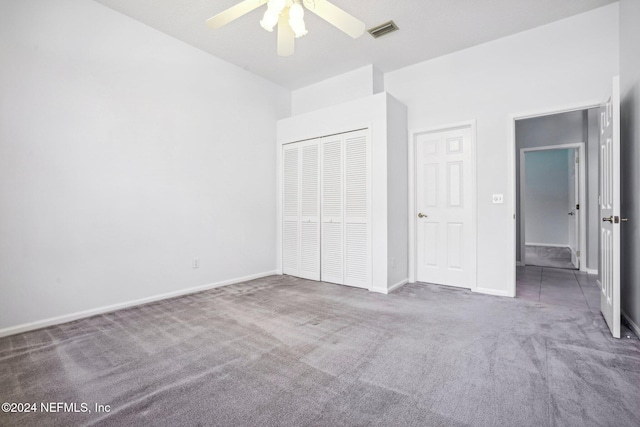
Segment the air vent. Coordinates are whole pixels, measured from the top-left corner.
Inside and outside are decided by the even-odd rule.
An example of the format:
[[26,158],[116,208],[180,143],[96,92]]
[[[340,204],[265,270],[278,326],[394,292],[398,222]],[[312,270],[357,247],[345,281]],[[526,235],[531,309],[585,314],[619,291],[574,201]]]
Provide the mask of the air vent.
[[398,26],[392,21],[389,21],[385,23],[370,29],[368,31],[374,38],[378,38],[384,35],[399,30]]

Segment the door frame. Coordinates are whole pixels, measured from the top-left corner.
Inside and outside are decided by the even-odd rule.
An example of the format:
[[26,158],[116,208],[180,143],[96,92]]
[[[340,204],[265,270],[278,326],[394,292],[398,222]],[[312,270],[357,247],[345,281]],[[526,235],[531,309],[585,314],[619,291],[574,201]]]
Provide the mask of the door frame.
[[505,263],[507,272],[507,296],[516,297],[516,229],[517,225],[516,216],[516,195],[517,191],[516,186],[516,121],[524,119],[595,108],[599,108],[603,102],[598,99],[570,105],[552,107],[535,111],[512,113],[508,119],[509,156],[508,194],[511,201],[511,218],[512,224],[508,229],[508,236],[507,240],[509,244],[506,252],[507,258]]
[[520,213],[520,249],[521,259],[519,265],[523,266],[526,265],[524,257],[526,244],[525,233],[525,212],[526,198],[523,197],[526,183],[525,180],[526,175],[525,154],[529,152],[569,149],[578,149],[579,163],[578,179],[579,183],[579,198],[581,207],[578,211],[579,231],[579,238],[580,264],[579,271],[587,272],[586,259],[587,259],[586,236],[586,230],[587,226],[586,221],[586,173],[585,150],[586,144],[583,142],[574,143],[525,148],[521,148],[519,153],[520,165],[520,187],[519,185],[520,201],[519,205]]
[[476,132],[476,119],[426,128],[410,130],[408,144],[408,201],[409,207],[408,211],[409,253],[408,259],[409,263],[409,283],[415,283],[417,275],[417,240],[415,235],[417,226],[416,216],[417,190],[416,160],[415,155],[416,151],[417,137],[422,134],[452,130],[463,128],[469,128],[471,136],[470,151],[471,162],[470,167],[473,180],[472,193],[471,197],[472,203],[471,210],[472,220],[470,225],[472,239],[473,255],[470,261],[470,268],[472,277],[470,290],[477,291],[477,166],[476,143],[477,139]]

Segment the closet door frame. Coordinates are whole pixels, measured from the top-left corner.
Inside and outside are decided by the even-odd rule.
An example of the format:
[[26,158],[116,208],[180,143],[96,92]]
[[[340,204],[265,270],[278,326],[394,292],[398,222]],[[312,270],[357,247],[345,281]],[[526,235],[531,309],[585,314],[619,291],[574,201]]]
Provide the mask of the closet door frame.
[[[276,238],[276,257],[277,267],[276,274],[283,274],[283,200],[284,185],[283,174],[283,154],[285,145],[299,144],[315,140],[319,145],[320,167],[320,186],[319,201],[322,200],[323,182],[322,172],[323,164],[323,146],[322,142],[324,138],[340,135],[342,139],[343,188],[346,192],[344,179],[345,157],[345,136],[350,133],[361,131],[365,132],[367,140],[367,157],[366,161],[367,167],[368,190],[367,199],[367,230],[368,240],[366,245],[367,273],[366,286],[354,285],[369,290],[373,289],[373,244],[374,240],[372,222],[374,216],[372,211],[373,207],[373,175],[374,175],[372,158],[373,154],[373,147],[371,122],[338,130],[334,132],[324,132],[319,136],[293,141],[281,141],[277,143],[277,187]],[[322,206],[321,201],[319,208],[320,219],[320,240],[323,234],[322,223]],[[343,245],[346,240],[344,221],[343,223]],[[346,253],[343,253],[343,267],[346,268]],[[345,216],[345,201],[343,195],[343,219]],[[322,256],[322,239],[320,244],[320,256]],[[322,268],[322,261],[320,257],[320,272]],[[346,286],[355,286],[351,284]]]

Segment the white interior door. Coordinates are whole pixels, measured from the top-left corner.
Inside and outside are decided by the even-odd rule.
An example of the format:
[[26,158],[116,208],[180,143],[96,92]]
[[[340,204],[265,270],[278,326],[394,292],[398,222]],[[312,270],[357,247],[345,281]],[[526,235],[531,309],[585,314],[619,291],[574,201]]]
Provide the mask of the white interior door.
[[571,251],[571,262],[576,269],[579,269],[580,228],[579,213],[580,193],[579,190],[579,153],[577,149],[569,149],[569,171],[568,226],[568,237],[569,247]]
[[344,220],[345,224],[344,233],[345,266],[344,271],[344,284],[357,287],[368,288],[371,282],[371,229],[370,152],[369,133],[367,129],[344,134],[344,179],[345,183],[344,192]]
[[299,189],[299,183],[300,173],[299,168],[300,148],[300,144],[289,144],[283,146],[283,167],[282,180],[283,184],[282,199],[283,218],[282,231],[282,265],[284,274],[299,276],[300,221],[299,214],[300,210]]
[[464,128],[419,134],[416,139],[416,213],[417,217],[416,230],[416,281],[469,288],[473,287],[473,267],[472,259],[475,255],[475,242],[472,225],[473,217],[473,183],[471,145],[471,128]]
[[301,232],[300,245],[300,277],[312,280],[320,280],[320,170],[319,166],[320,162],[319,144],[317,140],[301,142],[300,187],[300,228]]
[[340,284],[344,284],[344,170],[343,166],[344,160],[344,135],[334,135],[322,138],[322,252],[322,258],[321,277],[323,281]]
[[313,280],[320,280],[320,183],[319,173],[320,156],[318,141],[312,140],[283,146],[283,230],[282,248],[283,273]]
[[600,252],[601,260],[601,311],[612,334],[616,338],[620,338],[620,136],[619,113],[620,102],[619,79],[615,77],[612,96],[600,110],[600,126],[601,130],[600,139],[600,189],[601,242]]

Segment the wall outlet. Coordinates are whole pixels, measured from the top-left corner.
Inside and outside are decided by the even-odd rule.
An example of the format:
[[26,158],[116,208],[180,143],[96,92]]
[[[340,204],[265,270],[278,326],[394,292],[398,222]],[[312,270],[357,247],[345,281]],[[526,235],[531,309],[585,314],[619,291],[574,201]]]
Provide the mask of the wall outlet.
[[193,269],[198,269],[200,266],[200,262],[198,258],[194,258],[196,259],[193,259],[193,265],[192,263]]
[[493,194],[492,196],[492,200],[493,204],[503,204],[504,202],[504,195],[502,194]]

